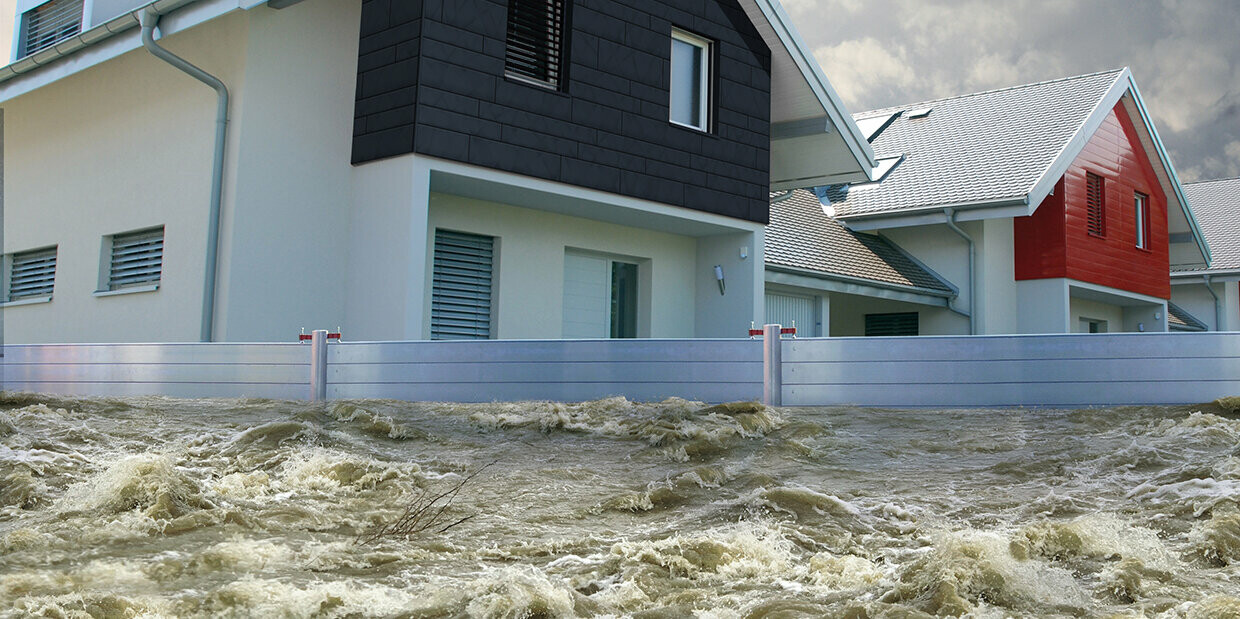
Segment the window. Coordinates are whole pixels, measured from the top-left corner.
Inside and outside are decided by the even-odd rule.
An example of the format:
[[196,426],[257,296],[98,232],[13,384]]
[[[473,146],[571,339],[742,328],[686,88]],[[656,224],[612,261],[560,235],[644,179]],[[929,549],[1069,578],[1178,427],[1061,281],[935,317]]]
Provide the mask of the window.
[[1105,237],[1105,204],[1104,185],[1102,177],[1091,173],[1086,173],[1087,187],[1086,201],[1087,207],[1087,230],[1090,235],[1101,237]]
[[637,338],[638,288],[638,264],[570,251],[565,253],[562,337],[570,339],[583,338]]
[[919,321],[917,312],[901,313],[865,314],[865,336],[919,336]]
[[18,57],[29,56],[54,45],[81,32],[84,0],[52,0],[22,14],[21,44]]
[[436,230],[433,260],[431,327],[431,340],[465,339],[490,339],[492,331],[492,278],[494,255],[494,237],[443,230]]
[[1108,322],[1104,320],[1081,317],[1079,319],[1080,333],[1108,333]]
[[709,121],[710,87],[710,58],[711,46],[709,41],[679,30],[673,30],[671,36],[670,117],[673,123],[707,132]]
[[1135,236],[1135,247],[1142,249],[1149,249],[1149,230],[1148,196],[1137,191],[1134,196]]
[[164,226],[111,236],[109,252],[110,258],[105,289],[111,291],[143,285],[157,284],[161,280],[164,237]]
[[565,0],[509,0],[508,13],[505,68],[507,75],[553,88],[560,88],[562,81],[562,61],[565,44],[564,30],[565,16]]
[[56,247],[11,254],[6,301],[14,301],[51,296],[53,292],[57,253]]

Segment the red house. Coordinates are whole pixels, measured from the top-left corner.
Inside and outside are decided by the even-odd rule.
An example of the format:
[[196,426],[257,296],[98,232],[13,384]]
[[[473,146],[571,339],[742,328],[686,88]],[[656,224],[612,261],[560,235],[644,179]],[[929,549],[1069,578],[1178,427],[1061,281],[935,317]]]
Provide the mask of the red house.
[[[861,113],[854,116],[879,157],[878,181],[818,188],[812,192],[817,209],[804,207],[807,189],[799,199],[774,202],[767,244],[768,294],[801,295],[820,307],[822,335],[1004,333],[1167,331],[1171,268],[1205,267],[1211,255],[1129,70],[1122,69]],[[876,243],[839,243],[824,235],[797,235],[795,231],[842,225],[852,235],[873,235],[902,252],[954,291],[953,297],[875,294],[839,283],[867,277],[865,272],[815,268],[814,254],[845,252],[835,264],[858,265],[873,261],[873,256],[854,256],[857,247],[873,247]]]

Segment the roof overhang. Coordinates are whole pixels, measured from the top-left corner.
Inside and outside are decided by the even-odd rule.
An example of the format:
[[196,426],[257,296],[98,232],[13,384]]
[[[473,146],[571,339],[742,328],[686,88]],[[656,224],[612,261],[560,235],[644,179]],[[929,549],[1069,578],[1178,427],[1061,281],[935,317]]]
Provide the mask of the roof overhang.
[[942,307],[947,307],[951,298],[956,297],[954,293],[912,286],[903,286],[874,280],[766,263],[764,280],[769,283],[822,291],[848,294]]
[[795,29],[778,0],[741,0],[740,4],[771,52],[771,149],[770,164],[771,190],[776,191],[871,180],[879,164],[873,151]]
[[1192,284],[1203,283],[1207,278],[1211,282],[1231,282],[1240,281],[1240,269],[1205,269],[1207,270],[1185,271],[1173,271],[1170,275],[1172,285],[1181,284]]
[[[248,10],[263,4],[267,0],[155,0],[150,2],[140,2],[137,6],[39,52],[0,68],[0,103],[12,99],[141,47],[141,40],[137,33],[139,15],[149,7],[164,17],[157,30],[161,37],[182,31],[236,10]],[[132,32],[132,36],[119,36]]]
[[956,222],[1031,215],[1053,189],[1115,107],[1121,103],[1134,123],[1140,143],[1147,154],[1152,154],[1151,164],[1168,200],[1168,223],[1173,267],[1207,266],[1211,259],[1209,247],[1197,223],[1174,168],[1141,97],[1130,70],[1124,68],[1098,104],[1061,150],[1048,168],[1024,195],[984,202],[938,205],[921,209],[905,209],[891,213],[840,215],[839,219],[851,229],[868,230],[943,223],[954,213]]

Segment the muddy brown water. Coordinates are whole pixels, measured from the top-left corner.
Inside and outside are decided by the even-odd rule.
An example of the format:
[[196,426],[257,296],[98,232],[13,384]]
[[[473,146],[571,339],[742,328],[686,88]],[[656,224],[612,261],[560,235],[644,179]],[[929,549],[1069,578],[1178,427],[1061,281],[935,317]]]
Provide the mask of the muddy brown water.
[[[355,400],[322,405],[264,400],[105,399],[6,394],[0,397],[0,617],[912,617],[958,615],[981,617],[1240,617],[1240,419],[1220,406],[1045,410],[884,410],[857,408],[767,409],[751,403],[714,407],[681,400],[639,404],[616,398],[578,404],[536,402],[470,405]],[[448,530],[355,541],[399,514],[421,492],[442,492],[491,461],[497,462],[468,481],[441,517]]]

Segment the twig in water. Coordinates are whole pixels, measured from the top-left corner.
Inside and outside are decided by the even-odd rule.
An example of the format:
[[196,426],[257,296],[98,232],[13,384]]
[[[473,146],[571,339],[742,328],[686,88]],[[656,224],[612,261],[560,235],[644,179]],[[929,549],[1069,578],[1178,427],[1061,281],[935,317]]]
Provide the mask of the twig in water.
[[408,503],[400,516],[392,521],[359,534],[355,540],[355,544],[369,544],[386,537],[408,537],[428,531],[442,533],[475,517],[475,513],[461,518],[441,527],[444,515],[465,485],[485,470],[499,461],[495,459],[462,478],[446,490],[434,494],[424,489],[419,490],[418,494]]

